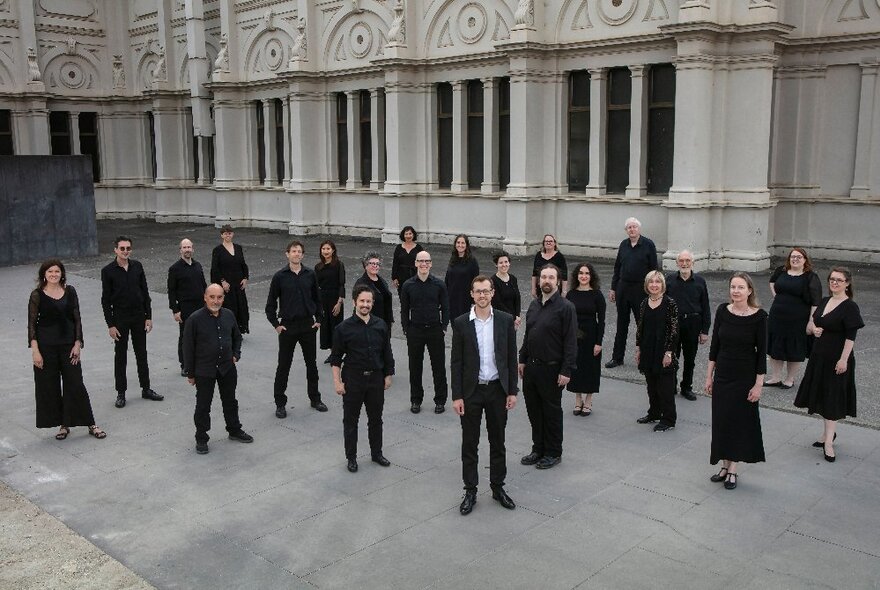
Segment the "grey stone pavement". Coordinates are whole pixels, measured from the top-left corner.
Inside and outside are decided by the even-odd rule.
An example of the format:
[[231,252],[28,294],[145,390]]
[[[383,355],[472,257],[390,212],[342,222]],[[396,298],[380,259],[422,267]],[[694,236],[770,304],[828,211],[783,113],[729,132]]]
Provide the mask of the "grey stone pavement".
[[[9,353],[0,358],[0,395],[4,401],[0,437],[0,479],[158,588],[704,588],[718,583],[731,588],[880,588],[880,447],[876,351],[880,270],[858,267],[855,293],[868,325],[857,340],[860,417],[840,424],[836,463],[829,465],[812,445],[822,422],[791,409],[793,391],[764,393],[762,417],[767,463],[744,466],[735,492],[709,482],[710,400],[702,395],[694,403],[678,398],[678,428],[662,435],[634,422],[645,411],[646,395],[631,362],[605,376],[588,419],[565,414],[564,460],[557,468],[543,472],[518,464],[531,447],[528,422],[522,402],[513,410],[508,427],[508,491],[519,505],[511,513],[493,502],[488,491],[488,450],[484,435],[481,447],[481,492],[474,512],[466,518],[457,513],[461,495],[458,421],[453,414],[409,413],[405,344],[396,327],[393,344],[398,370],[385,404],[385,452],[393,466],[384,469],[369,461],[364,418],[361,427],[361,470],[355,475],[345,471],[340,400],[333,394],[329,366],[321,365],[321,388],[330,411],[321,415],[308,407],[301,360],[296,355],[289,393],[293,406],[286,420],[276,420],[271,394],[277,342],[262,312],[270,275],[284,264],[283,249],[290,235],[246,228],[236,232],[251,269],[251,334],[245,337],[238,393],[242,423],[257,440],[246,446],[226,439],[218,400],[215,404],[210,455],[193,453],[193,390],[176,371],[176,330],[164,297],[165,270],[177,257],[177,239],[188,236],[196,242],[196,257],[208,266],[218,233],[211,227],[132,220],[99,221],[100,256],[67,261],[69,281],[79,290],[85,327],[84,371],[97,421],[110,435],[101,442],[77,427],[66,441],[54,441],[54,430],[34,429],[33,379],[26,341],[26,303],[37,265],[0,268],[0,342]],[[148,340],[153,388],[167,396],[164,402],[148,402],[131,392],[126,409],[113,408],[112,348],[100,312],[99,269],[112,258],[112,236],[118,232],[134,237],[134,257],[144,262],[152,291],[155,327]],[[357,254],[378,244],[373,240],[340,238],[337,242],[352,276]],[[709,274],[713,305],[725,294],[725,273]],[[436,272],[442,275],[449,246],[433,246]],[[516,257],[513,271],[525,285],[529,261]],[[306,237],[307,262],[314,262],[319,237]],[[614,313],[610,309],[605,345],[611,347]],[[767,303],[766,273],[758,273],[759,290]],[[696,383],[703,382],[706,350],[702,350]],[[607,293],[610,264],[598,265]],[[481,263],[489,267],[489,251],[476,250]],[[379,247],[389,261],[392,246]],[[824,277],[829,263],[817,264]]]

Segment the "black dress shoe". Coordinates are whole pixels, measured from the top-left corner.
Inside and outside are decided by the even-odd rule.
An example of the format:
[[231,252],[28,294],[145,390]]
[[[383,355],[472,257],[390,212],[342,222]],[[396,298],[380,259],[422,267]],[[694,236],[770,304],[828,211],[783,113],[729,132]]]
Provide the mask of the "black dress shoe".
[[280,419],[283,419],[287,417],[287,412],[285,407],[283,406],[278,406],[276,409],[275,416]]
[[835,462],[837,456],[833,456],[829,455],[825,452],[824,445],[823,446],[823,453],[824,457],[827,462]]
[[724,482],[725,489],[730,490],[734,490],[737,486],[738,475],[735,473],[728,472],[727,476]]
[[207,443],[205,442],[197,442],[195,448],[197,454],[205,454],[209,453],[209,448]]
[[180,375],[183,377],[187,377],[187,375],[186,371],[182,368],[181,367]]
[[466,515],[470,514],[474,506],[477,501],[475,491],[466,491],[463,499],[460,506],[460,512],[462,515]]
[[372,456],[372,461],[380,465],[380,466],[387,467],[391,465],[391,462],[381,454]]
[[688,390],[682,390],[681,392],[681,396],[686,399],[690,401],[694,401],[698,398],[697,397],[694,392],[690,389],[686,389]]
[[420,412],[421,408],[421,404],[413,403],[411,406],[411,411],[413,414],[417,414]]
[[505,489],[501,488],[493,491],[492,498],[501,504],[501,506],[509,510],[513,510],[516,506],[514,502],[504,490]]
[[327,412],[328,410],[327,406],[320,400],[312,402],[311,403],[311,407],[315,409],[320,412]]
[[356,460],[357,459],[352,458],[347,460],[347,470],[352,473],[354,473],[358,471],[358,464]]
[[239,432],[229,433],[229,439],[238,441],[244,443],[253,443],[253,437],[242,430],[237,431]]
[[724,482],[727,476],[728,469],[723,467],[717,474],[710,475],[710,481],[716,483]]
[[533,465],[537,463],[541,460],[542,456],[543,455],[533,452],[521,458],[521,464],[526,465]]
[[434,413],[437,414],[441,414],[445,412],[445,406],[440,404],[436,404],[434,409]]
[[618,360],[612,359],[605,364],[605,368],[612,369],[623,365],[623,362]]
[[654,426],[653,431],[656,432],[664,432],[669,430],[674,429],[674,425],[667,424],[663,423],[659,423]]
[[115,407],[117,408],[121,408],[125,407],[126,403],[126,399],[124,394],[118,394],[115,403]]
[[651,423],[656,422],[660,419],[649,415],[646,415],[636,420],[638,424],[647,424]]
[[[820,448],[824,448],[824,442],[820,441],[817,441],[812,444],[813,447]],[[833,437],[833,441],[836,441],[837,436],[836,432]]]
[[536,469],[549,469],[553,467],[561,462],[561,457],[544,456],[536,465]]
[[160,401],[164,400],[164,396],[156,393],[156,392],[149,388],[144,388],[142,391],[142,398],[154,401]]

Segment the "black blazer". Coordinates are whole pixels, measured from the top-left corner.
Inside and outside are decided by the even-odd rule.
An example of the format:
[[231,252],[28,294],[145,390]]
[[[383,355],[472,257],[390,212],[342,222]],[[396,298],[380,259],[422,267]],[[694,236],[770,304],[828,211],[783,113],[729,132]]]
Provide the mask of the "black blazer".
[[[480,360],[476,332],[468,312],[458,317],[452,322],[453,332],[451,358],[451,387],[453,400],[467,398],[472,394],[478,385]],[[516,338],[513,315],[496,309],[494,313],[494,332],[495,360],[501,386],[506,395],[516,395],[518,391]]]

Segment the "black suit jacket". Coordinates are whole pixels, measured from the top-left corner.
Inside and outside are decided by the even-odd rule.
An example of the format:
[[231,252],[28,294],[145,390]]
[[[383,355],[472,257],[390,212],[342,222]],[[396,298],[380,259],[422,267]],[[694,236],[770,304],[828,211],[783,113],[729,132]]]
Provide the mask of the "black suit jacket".
[[[453,332],[451,356],[451,381],[452,399],[466,399],[473,393],[478,384],[480,363],[478,345],[474,323],[469,320],[469,312],[458,317],[452,322]],[[513,316],[505,312],[495,309],[494,314],[494,333],[495,360],[501,386],[506,395],[517,395],[518,389],[516,337]]]

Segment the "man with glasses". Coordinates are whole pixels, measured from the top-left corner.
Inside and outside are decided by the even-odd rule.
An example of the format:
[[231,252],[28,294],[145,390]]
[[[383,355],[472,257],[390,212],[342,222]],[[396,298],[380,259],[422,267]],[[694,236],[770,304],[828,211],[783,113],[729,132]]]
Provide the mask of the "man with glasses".
[[693,375],[698,344],[705,344],[708,340],[708,333],[711,321],[711,312],[706,281],[693,271],[693,254],[685,249],[678,254],[676,261],[679,271],[670,274],[666,277],[667,293],[676,303],[678,309],[679,327],[679,340],[675,353],[677,357],[683,353],[683,369],[680,387],[680,395],[691,402],[697,399],[693,389]]
[[114,373],[117,396],[115,403],[116,408],[123,408],[126,404],[128,339],[131,338],[137,365],[137,372],[143,398],[154,401],[160,401],[165,398],[151,389],[146,346],[146,335],[152,330],[151,309],[151,302],[143,266],[136,260],[130,259],[132,248],[132,240],[125,236],[118,236],[115,240],[114,251],[116,255],[115,259],[101,270],[102,292],[101,303],[110,338],[115,342],[114,351]]
[[449,323],[449,297],[445,283],[430,273],[432,261],[430,253],[423,250],[416,255],[415,263],[417,274],[405,282],[400,290],[401,312],[401,326],[407,339],[407,344],[410,378],[411,400],[411,413],[419,413],[424,396],[422,380],[424,352],[427,346],[433,376],[434,390],[435,414],[444,413],[448,395],[445,362],[445,333]]

